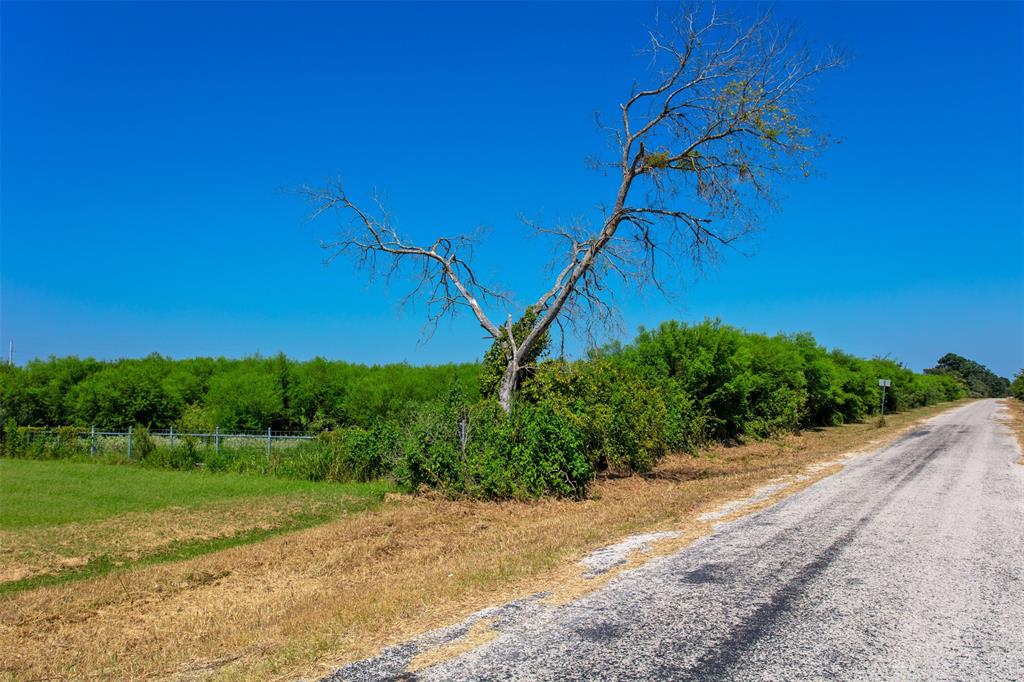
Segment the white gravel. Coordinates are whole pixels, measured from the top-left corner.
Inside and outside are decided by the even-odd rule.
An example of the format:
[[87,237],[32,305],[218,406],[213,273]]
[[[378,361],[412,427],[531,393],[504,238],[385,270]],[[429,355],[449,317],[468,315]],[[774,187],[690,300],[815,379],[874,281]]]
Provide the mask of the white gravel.
[[[979,401],[936,417],[885,449],[847,461],[845,469],[761,512],[725,524],[684,550],[620,574],[605,587],[564,606],[546,606],[536,597],[487,611],[497,618],[498,637],[475,650],[412,675],[404,670],[429,637],[384,651],[380,657],[340,669],[328,679],[521,680],[1023,680],[1024,672],[1024,470],[1018,445],[998,416],[996,401]],[[636,545],[593,560],[592,571],[606,570]]]
[[[723,518],[741,509],[762,501],[779,491],[789,487],[790,482],[772,482],[757,489],[752,495],[747,498],[730,502],[718,509],[698,516],[698,520],[703,521],[709,521]],[[795,477],[792,481],[806,480],[806,477]]]
[[682,533],[675,531],[664,531],[651,533],[633,535],[618,543],[595,551],[583,559],[579,563],[587,569],[584,575],[590,577],[605,573],[615,567],[626,563],[634,551],[651,552],[651,543],[663,539],[678,537]]

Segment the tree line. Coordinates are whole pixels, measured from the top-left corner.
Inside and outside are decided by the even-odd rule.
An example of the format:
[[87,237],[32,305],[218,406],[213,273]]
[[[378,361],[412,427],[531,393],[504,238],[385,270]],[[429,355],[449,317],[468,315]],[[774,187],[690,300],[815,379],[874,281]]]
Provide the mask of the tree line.
[[235,360],[206,358],[175,360],[158,356],[109,362],[74,358],[54,358],[0,370],[0,415],[5,423],[6,455],[75,456],[70,438],[59,449],[18,439],[21,425],[60,425],[202,429],[299,429],[319,431],[317,439],[284,455],[210,450],[187,440],[172,453],[148,443],[145,428],[137,428],[136,452],[154,465],[215,470],[247,471],[320,480],[346,480],[391,477],[408,489],[435,488],[452,494],[494,498],[523,498],[546,494],[584,496],[589,482],[601,471],[628,473],[648,470],[667,452],[694,452],[708,443],[759,439],[806,428],[866,420],[881,409],[880,379],[891,379],[884,410],[893,412],[957,399],[971,394],[970,383],[953,372],[916,373],[891,359],[865,359],[820,346],[810,334],[757,335],[710,319],[698,324],[671,322],[640,332],[633,341],[594,348],[583,359],[539,358],[530,366],[510,411],[497,400],[503,353],[492,348],[481,363],[420,367],[405,365],[369,366],[319,359],[298,363],[282,355]]
[[472,364],[415,367],[405,364],[370,366],[318,358],[305,362],[293,361],[281,354],[272,357],[172,359],[155,354],[143,358],[100,361],[90,358],[66,357],[31,361],[24,367],[3,366],[0,370],[0,417],[22,426],[94,426],[123,430],[130,426],[203,431],[219,426],[224,430],[293,430],[317,432],[342,426],[370,426],[375,420],[390,417],[410,406],[436,399],[453,379],[472,391],[477,384],[478,365]]
[[924,370],[926,374],[943,374],[953,376],[965,386],[969,396],[980,398],[1000,398],[1009,396],[1011,383],[1009,379],[997,375],[985,366],[981,364],[953,353],[948,353],[940,358],[935,367]]

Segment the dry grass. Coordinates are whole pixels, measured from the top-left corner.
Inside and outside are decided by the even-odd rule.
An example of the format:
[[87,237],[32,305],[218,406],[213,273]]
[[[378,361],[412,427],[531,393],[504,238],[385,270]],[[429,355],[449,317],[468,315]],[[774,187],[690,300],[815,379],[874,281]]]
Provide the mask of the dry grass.
[[582,502],[555,500],[504,504],[393,496],[383,507],[311,529],[177,563],[146,567],[76,584],[36,589],[4,598],[0,615],[0,673],[13,677],[262,679],[320,674],[342,663],[362,658],[433,627],[459,622],[478,609],[545,590],[564,600],[598,584],[590,580],[584,588],[576,561],[586,552],[638,531],[681,529],[684,536],[659,547],[662,552],[681,545],[707,530],[696,517],[732,499],[746,496],[768,481],[793,476],[810,464],[829,461],[846,452],[873,447],[897,435],[914,421],[948,409],[948,405],[892,415],[881,429],[873,424],[847,425],[745,446],[716,448],[696,457],[669,457],[651,475],[598,481],[593,498]]
[[272,530],[294,525],[296,517],[340,514],[343,510],[338,500],[328,500],[318,496],[292,494],[232,500],[209,504],[199,508],[171,507],[158,511],[133,512],[104,520],[0,531],[0,582],[13,581],[82,566],[99,557],[106,557],[115,562],[131,562],[181,543],[234,537],[254,530]]
[[453,658],[477,648],[496,638],[498,633],[493,627],[498,619],[493,618],[484,618],[474,623],[465,635],[431,650],[414,657],[407,668],[409,672],[415,672],[449,659]]
[[1008,422],[1011,429],[1016,435],[1022,454],[1020,464],[1024,465],[1024,402],[1013,398],[1008,398],[1000,402],[1006,407],[1009,418]]

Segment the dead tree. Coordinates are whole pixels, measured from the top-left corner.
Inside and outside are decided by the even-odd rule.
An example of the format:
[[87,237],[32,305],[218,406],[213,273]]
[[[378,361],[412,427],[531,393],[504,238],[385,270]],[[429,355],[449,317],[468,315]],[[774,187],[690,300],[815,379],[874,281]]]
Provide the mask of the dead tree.
[[619,177],[618,189],[599,226],[531,226],[562,243],[547,286],[527,309],[535,320],[524,338],[513,336],[511,315],[503,323],[490,316],[484,306],[507,306],[510,298],[479,280],[472,266],[473,235],[439,237],[431,244],[414,244],[402,238],[379,203],[372,212],[353,204],[339,182],[322,188],[304,187],[299,191],[312,204],[312,219],[331,211],[348,215],[350,227],[335,241],[322,244],[332,255],[354,254],[359,265],[391,275],[408,266],[416,284],[408,296],[427,296],[429,324],[467,308],[487,334],[505,348],[507,364],[497,398],[508,411],[531,350],[554,324],[589,325],[611,319],[616,312],[611,293],[616,280],[663,289],[663,276],[676,270],[683,255],[698,267],[756,227],[758,215],[773,204],[772,180],[797,174],[808,175],[814,155],[829,139],[811,132],[804,109],[811,80],[817,75],[840,65],[843,58],[831,52],[818,57],[796,42],[795,31],[778,27],[767,13],[750,20],[727,18],[713,9],[682,13],[667,29],[649,32],[649,84],[634,83],[616,125],[602,125],[612,142],[613,158],[594,163]]

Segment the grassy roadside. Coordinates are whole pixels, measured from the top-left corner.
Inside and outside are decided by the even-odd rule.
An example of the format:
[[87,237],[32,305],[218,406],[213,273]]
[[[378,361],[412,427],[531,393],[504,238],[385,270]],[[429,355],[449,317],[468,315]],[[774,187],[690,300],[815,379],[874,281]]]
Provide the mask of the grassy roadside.
[[78,462],[0,459],[0,594],[97,577],[118,570],[129,570],[137,566],[180,560],[304,528],[377,505],[392,488],[386,483],[352,484],[322,484],[254,476],[171,471]]
[[131,512],[150,511],[171,507],[194,508],[231,499],[300,494],[318,495],[326,499],[337,493],[357,495],[380,484],[331,484],[244,474],[194,472],[60,460],[37,460],[0,458],[0,489],[4,502],[0,509],[0,528],[7,530],[107,519]]
[[1022,451],[1022,456],[1019,463],[1024,465],[1024,402],[1013,398],[1007,398],[1002,401],[1006,408],[1009,418],[1008,422],[1011,429],[1015,435]]
[[739,447],[718,447],[695,457],[668,457],[651,475],[598,481],[592,498],[582,502],[555,500],[502,504],[393,496],[380,508],[297,532],[183,561],[135,568],[81,583],[44,587],[0,597],[0,674],[12,677],[157,677],[257,679],[322,673],[343,662],[359,659],[430,628],[457,621],[479,608],[547,589],[571,595],[580,573],[575,561],[586,552],[634,532],[685,527],[701,513],[748,494],[767,481],[798,473],[810,464],[828,461],[845,452],[875,447],[919,420],[950,408],[947,404],[890,416],[883,428],[872,423],[830,428]]

